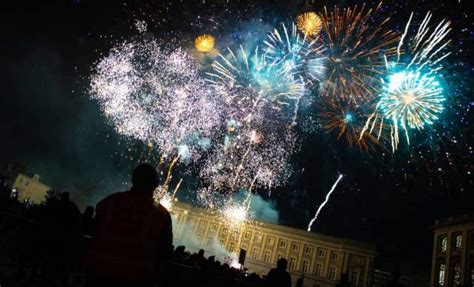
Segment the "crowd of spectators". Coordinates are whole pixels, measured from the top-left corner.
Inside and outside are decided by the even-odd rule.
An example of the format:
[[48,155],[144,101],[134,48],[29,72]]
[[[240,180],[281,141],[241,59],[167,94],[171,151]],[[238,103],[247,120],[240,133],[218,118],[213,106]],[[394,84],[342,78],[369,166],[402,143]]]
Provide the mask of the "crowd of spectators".
[[[0,283],[5,286],[84,286],[85,276],[84,259],[94,234],[94,207],[88,206],[82,214],[75,203],[71,201],[67,192],[48,192],[45,202],[41,204],[34,204],[28,201],[20,202],[17,198],[18,194],[4,183],[0,181]],[[165,277],[162,281],[163,286],[268,286],[263,278],[256,274],[250,274],[245,268],[233,268],[226,262],[221,263],[213,256],[205,257],[204,250],[200,250],[196,253],[187,252],[184,246],[177,246],[173,251],[166,267]]]

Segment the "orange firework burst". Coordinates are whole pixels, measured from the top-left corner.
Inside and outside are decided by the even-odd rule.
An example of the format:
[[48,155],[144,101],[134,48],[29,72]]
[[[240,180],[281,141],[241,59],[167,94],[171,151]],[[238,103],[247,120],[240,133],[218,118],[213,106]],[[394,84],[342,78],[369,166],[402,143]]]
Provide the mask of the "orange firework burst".
[[305,12],[307,13],[300,14],[296,19],[296,24],[298,29],[307,36],[313,37],[320,33],[320,32],[322,28],[322,22],[320,17],[314,12]]
[[[323,128],[327,133],[336,133],[338,139],[346,139],[350,146],[354,146],[356,145],[361,149],[366,150],[373,149],[380,144],[379,138],[371,134],[362,132],[369,116],[366,109],[351,102],[341,103],[337,101],[324,101],[321,99],[317,102],[318,108],[321,111],[318,115]],[[377,126],[376,128],[382,128],[382,126]]]
[[196,49],[200,52],[207,53],[211,51],[214,47],[215,42],[215,38],[213,36],[206,34],[205,34],[198,36],[195,40],[195,45]]
[[389,18],[377,21],[375,16],[381,7],[381,3],[374,9],[366,10],[364,4],[359,10],[358,7],[341,9],[335,7],[334,11],[328,13],[326,6],[321,18],[324,35],[323,39],[326,43],[328,56],[327,63],[327,73],[322,86],[321,95],[328,98],[342,100],[359,104],[364,101],[371,100],[376,97],[381,83],[380,79],[384,69],[384,55],[396,54],[395,44],[399,38],[397,33],[384,29],[384,25],[388,22]]

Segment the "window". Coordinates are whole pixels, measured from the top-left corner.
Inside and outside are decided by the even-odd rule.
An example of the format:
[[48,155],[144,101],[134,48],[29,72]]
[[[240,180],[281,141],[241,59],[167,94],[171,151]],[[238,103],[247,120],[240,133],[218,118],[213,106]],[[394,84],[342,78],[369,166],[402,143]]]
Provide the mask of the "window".
[[299,250],[299,244],[295,243],[292,243],[292,247],[291,248],[293,252],[298,252]]
[[235,248],[235,243],[234,242],[230,242],[229,247],[229,252],[232,253],[234,252]]
[[199,233],[198,233],[197,237],[198,241],[201,241],[203,238],[203,234]]
[[279,259],[284,258],[284,254],[279,253],[277,257],[277,259]]
[[274,244],[275,239],[272,237],[268,237],[267,239],[267,243],[269,246],[273,246]]
[[225,244],[225,239],[221,237],[219,239],[220,244],[223,245]]
[[214,223],[212,225],[211,223],[210,230],[212,232],[216,232],[218,227],[218,225]]
[[207,226],[207,222],[202,220],[201,220],[199,224],[199,230],[201,231],[205,231],[205,230]]
[[303,262],[302,269],[303,273],[309,273],[309,261],[305,260],[303,260]]
[[337,261],[339,256],[337,255],[340,255],[336,252],[332,252],[331,255],[331,260],[336,261]]
[[311,255],[312,253],[312,249],[314,249],[310,246],[305,246],[304,253],[307,255]]
[[454,236],[454,240],[455,250],[459,250],[462,249],[462,234],[457,234]]
[[328,275],[330,280],[336,280],[336,267],[331,267],[333,266],[329,267],[329,273]]
[[440,241],[440,245],[439,247],[440,251],[444,253],[445,251],[446,253],[447,247],[447,237],[442,237]]
[[251,237],[251,233],[249,232],[245,232],[244,235],[244,239],[249,239]]
[[260,233],[256,233],[255,236],[255,241],[258,243],[262,241],[262,235]]
[[438,278],[438,285],[441,286],[445,286],[445,282],[446,266],[444,263],[442,263],[439,265]]
[[207,244],[205,244],[209,247],[212,247],[214,242],[214,241],[213,237],[208,237]]
[[226,235],[228,232],[228,227],[223,227],[221,231],[222,234]]
[[296,270],[296,258],[294,257],[290,257],[289,264],[289,269],[294,270]]
[[321,249],[321,247],[318,251],[318,257],[323,258],[324,258],[326,254],[326,250],[325,249]]
[[351,284],[354,286],[358,286],[359,284],[359,280],[361,271],[359,270],[354,270],[356,271],[352,271],[351,276]]
[[318,263],[316,264],[315,275],[318,276],[322,276],[323,270],[323,265]]
[[248,245],[245,243],[244,242],[241,246],[241,249],[243,249],[247,251],[248,249]]
[[459,263],[455,263],[453,267],[453,286],[460,286],[461,282],[461,268]]
[[271,259],[271,251],[267,250],[264,253],[263,261],[266,263],[269,263]]
[[257,260],[258,256],[259,250],[258,248],[253,248],[251,256],[252,259]]
[[279,247],[282,248],[286,248],[287,246],[287,241],[285,240],[280,240],[279,243]]

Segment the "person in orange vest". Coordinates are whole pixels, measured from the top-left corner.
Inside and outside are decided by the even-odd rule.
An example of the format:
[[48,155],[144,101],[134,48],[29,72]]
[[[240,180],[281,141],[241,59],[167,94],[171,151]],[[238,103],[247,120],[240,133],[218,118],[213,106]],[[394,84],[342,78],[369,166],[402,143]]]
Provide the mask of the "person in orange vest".
[[148,164],[142,164],[134,169],[132,176],[132,187],[129,191],[115,193],[110,195],[98,203],[96,209],[96,224],[95,233],[86,260],[86,270],[88,274],[86,281],[86,287],[105,286],[124,287],[128,286],[139,287],[154,286],[163,276],[162,268],[172,253],[172,226],[170,214],[163,206],[154,202],[152,195],[159,182],[159,177],[154,167]]

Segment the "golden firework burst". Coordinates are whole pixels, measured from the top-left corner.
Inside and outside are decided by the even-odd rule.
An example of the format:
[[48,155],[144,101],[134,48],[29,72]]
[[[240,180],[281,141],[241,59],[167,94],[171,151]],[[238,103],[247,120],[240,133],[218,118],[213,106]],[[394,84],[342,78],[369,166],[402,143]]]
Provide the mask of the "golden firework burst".
[[305,12],[307,13],[300,14],[296,19],[296,24],[298,29],[307,36],[311,36],[312,37],[320,33],[320,32],[322,28],[322,21],[320,17],[314,12]]
[[208,34],[204,34],[199,36],[195,39],[195,45],[196,49],[200,52],[207,53],[211,51],[214,47],[215,42],[215,38],[212,36]]

